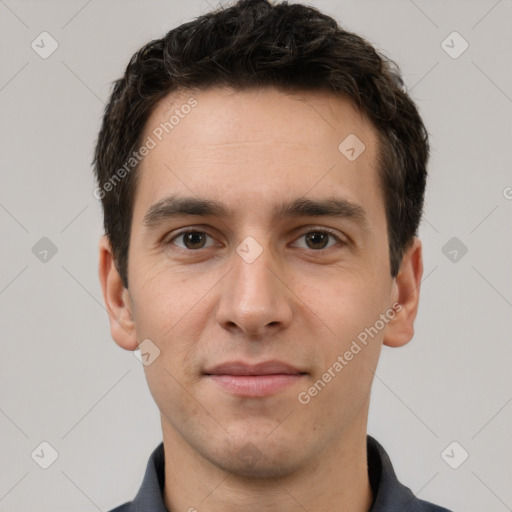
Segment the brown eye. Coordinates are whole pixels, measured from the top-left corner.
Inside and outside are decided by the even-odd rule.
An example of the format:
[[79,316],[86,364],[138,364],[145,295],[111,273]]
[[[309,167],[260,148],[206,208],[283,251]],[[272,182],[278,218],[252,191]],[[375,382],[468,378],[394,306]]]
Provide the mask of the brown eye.
[[313,232],[306,235],[306,241],[310,246],[311,248],[316,249],[324,249],[328,242],[330,234],[319,232]]
[[[328,231],[320,230],[316,230],[314,231],[310,231],[302,235],[298,239],[304,238],[305,242],[305,246],[299,246],[300,248],[316,250],[321,250],[332,247],[332,246],[341,241],[338,237]],[[333,242],[328,246],[330,240]]]
[[[196,250],[205,248],[206,239],[210,236],[205,233],[198,231],[187,231],[179,233],[168,242],[174,244],[183,249],[192,250]],[[175,242],[180,240],[183,245],[181,245]]]

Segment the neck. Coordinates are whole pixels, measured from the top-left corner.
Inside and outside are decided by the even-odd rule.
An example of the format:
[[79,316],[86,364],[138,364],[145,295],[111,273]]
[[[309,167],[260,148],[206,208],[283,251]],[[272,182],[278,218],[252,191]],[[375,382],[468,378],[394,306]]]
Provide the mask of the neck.
[[365,428],[359,428],[357,433],[347,432],[334,446],[330,445],[326,450],[300,470],[278,477],[249,477],[226,471],[200,455],[171,427],[163,423],[165,455],[165,478],[164,501],[169,512],[232,512],[242,510],[249,512],[294,512],[298,510],[368,512],[373,498],[368,475]]

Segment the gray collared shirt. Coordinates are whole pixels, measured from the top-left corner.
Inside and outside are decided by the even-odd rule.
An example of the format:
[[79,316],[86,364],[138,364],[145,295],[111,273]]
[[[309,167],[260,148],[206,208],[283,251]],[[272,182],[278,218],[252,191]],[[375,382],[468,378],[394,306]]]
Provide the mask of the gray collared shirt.
[[[450,512],[450,510],[416,498],[411,490],[400,483],[397,478],[388,455],[380,444],[372,436],[367,436],[367,448],[369,477],[374,499],[369,512]],[[165,479],[165,468],[164,447],[162,442],[153,452],[150,457],[142,484],[134,500],[126,503],[109,512],[169,512],[164,503],[163,494]]]

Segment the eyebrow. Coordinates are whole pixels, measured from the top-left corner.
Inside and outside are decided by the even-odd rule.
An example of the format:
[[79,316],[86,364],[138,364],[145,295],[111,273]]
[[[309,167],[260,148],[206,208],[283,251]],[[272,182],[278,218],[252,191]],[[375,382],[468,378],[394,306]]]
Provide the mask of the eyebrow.
[[[288,218],[311,217],[328,217],[343,218],[355,221],[365,229],[369,229],[369,222],[364,209],[359,205],[340,197],[328,197],[324,199],[315,199],[299,198],[291,202],[278,204],[273,208],[271,221],[275,222]],[[234,216],[233,211],[221,202],[211,199],[173,195],[161,200],[148,208],[143,219],[143,225],[150,229],[156,227],[165,221],[186,216],[192,216],[226,218]]]

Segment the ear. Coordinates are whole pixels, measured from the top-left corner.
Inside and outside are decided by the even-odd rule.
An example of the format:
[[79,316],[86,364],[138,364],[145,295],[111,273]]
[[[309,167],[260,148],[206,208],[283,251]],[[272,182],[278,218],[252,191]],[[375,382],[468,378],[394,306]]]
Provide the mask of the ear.
[[103,297],[109,317],[112,339],[122,348],[133,351],[137,349],[138,345],[134,320],[133,321],[132,307],[128,291],[123,285],[122,280],[115,265],[113,254],[110,243],[107,237],[104,235],[100,238],[99,245],[99,276],[101,284]]
[[384,335],[383,344],[392,347],[399,347],[404,345],[410,341],[414,334],[414,322],[417,314],[419,301],[420,287],[423,271],[422,248],[421,241],[415,237],[413,243],[405,253],[402,260],[398,274],[395,279],[393,294],[395,302],[399,304],[395,310],[395,316],[388,324]]

